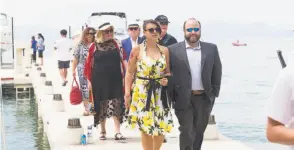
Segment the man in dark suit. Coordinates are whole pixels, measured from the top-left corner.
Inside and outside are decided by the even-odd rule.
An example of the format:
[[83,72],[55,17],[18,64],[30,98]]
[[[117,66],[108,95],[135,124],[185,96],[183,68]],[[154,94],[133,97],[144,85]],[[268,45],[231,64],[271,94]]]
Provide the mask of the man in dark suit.
[[122,41],[122,46],[124,49],[126,53],[127,58],[126,60],[128,61],[132,48],[139,44],[140,40],[141,42],[141,37],[139,36],[140,34],[140,28],[138,23],[132,23],[128,25],[128,29],[129,37],[123,40]]
[[209,117],[213,107],[216,98],[219,94],[221,84],[222,70],[222,66],[217,47],[215,44],[200,41],[201,33],[201,26],[200,22],[193,18],[186,20],[183,27],[185,35],[185,40],[181,42],[172,45],[168,47],[170,52],[170,65],[172,73],[172,77],[170,78],[168,86],[172,101],[174,102],[175,113],[178,119],[180,125],[179,129],[180,133],[180,150],[201,150],[201,146],[203,141],[203,136],[208,123]]

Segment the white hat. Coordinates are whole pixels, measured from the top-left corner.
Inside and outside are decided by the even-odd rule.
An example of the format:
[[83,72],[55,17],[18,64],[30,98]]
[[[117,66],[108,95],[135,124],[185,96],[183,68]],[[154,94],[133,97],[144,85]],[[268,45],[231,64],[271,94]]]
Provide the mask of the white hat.
[[98,29],[99,30],[105,30],[110,27],[114,28],[113,24],[112,26],[110,22],[105,22],[103,21],[99,24]]
[[129,22],[128,27],[132,26],[133,27],[140,27],[139,23],[136,21],[131,21],[133,22]]

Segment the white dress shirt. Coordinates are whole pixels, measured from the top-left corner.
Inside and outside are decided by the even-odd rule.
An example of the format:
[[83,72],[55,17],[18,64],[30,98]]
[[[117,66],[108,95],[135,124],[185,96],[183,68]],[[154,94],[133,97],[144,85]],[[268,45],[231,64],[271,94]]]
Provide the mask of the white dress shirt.
[[130,40],[131,38],[132,48],[133,48],[138,45],[138,36],[137,39],[134,41],[131,37]]
[[192,90],[204,90],[202,81],[201,72],[201,49],[200,42],[197,47],[193,48],[185,41],[186,48],[187,52],[188,59],[191,72],[192,80]]

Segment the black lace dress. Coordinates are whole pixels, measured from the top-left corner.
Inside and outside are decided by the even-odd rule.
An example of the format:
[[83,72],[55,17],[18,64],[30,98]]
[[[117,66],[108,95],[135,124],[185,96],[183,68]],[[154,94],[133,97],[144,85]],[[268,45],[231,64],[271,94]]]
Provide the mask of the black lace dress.
[[105,119],[114,116],[118,117],[122,122],[124,114],[123,91],[123,87],[121,70],[120,65],[120,57],[119,50],[115,46],[114,42],[106,42],[102,43],[96,43],[96,50],[93,55],[94,61],[93,59],[92,78],[92,85],[94,105],[94,109],[96,113],[94,116],[94,124],[95,126]]

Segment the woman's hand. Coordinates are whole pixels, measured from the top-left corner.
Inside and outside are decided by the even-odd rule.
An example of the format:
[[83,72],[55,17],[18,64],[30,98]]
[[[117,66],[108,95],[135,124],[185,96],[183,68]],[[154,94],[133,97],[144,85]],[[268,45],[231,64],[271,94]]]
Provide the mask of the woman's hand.
[[168,84],[168,79],[167,78],[163,78],[160,80],[160,84],[163,86],[167,86]]
[[125,102],[124,100],[125,106],[127,108],[131,107],[130,106],[131,96],[129,95],[125,95],[124,98]]
[[88,85],[88,89],[92,89],[91,82],[88,80],[87,79]]

